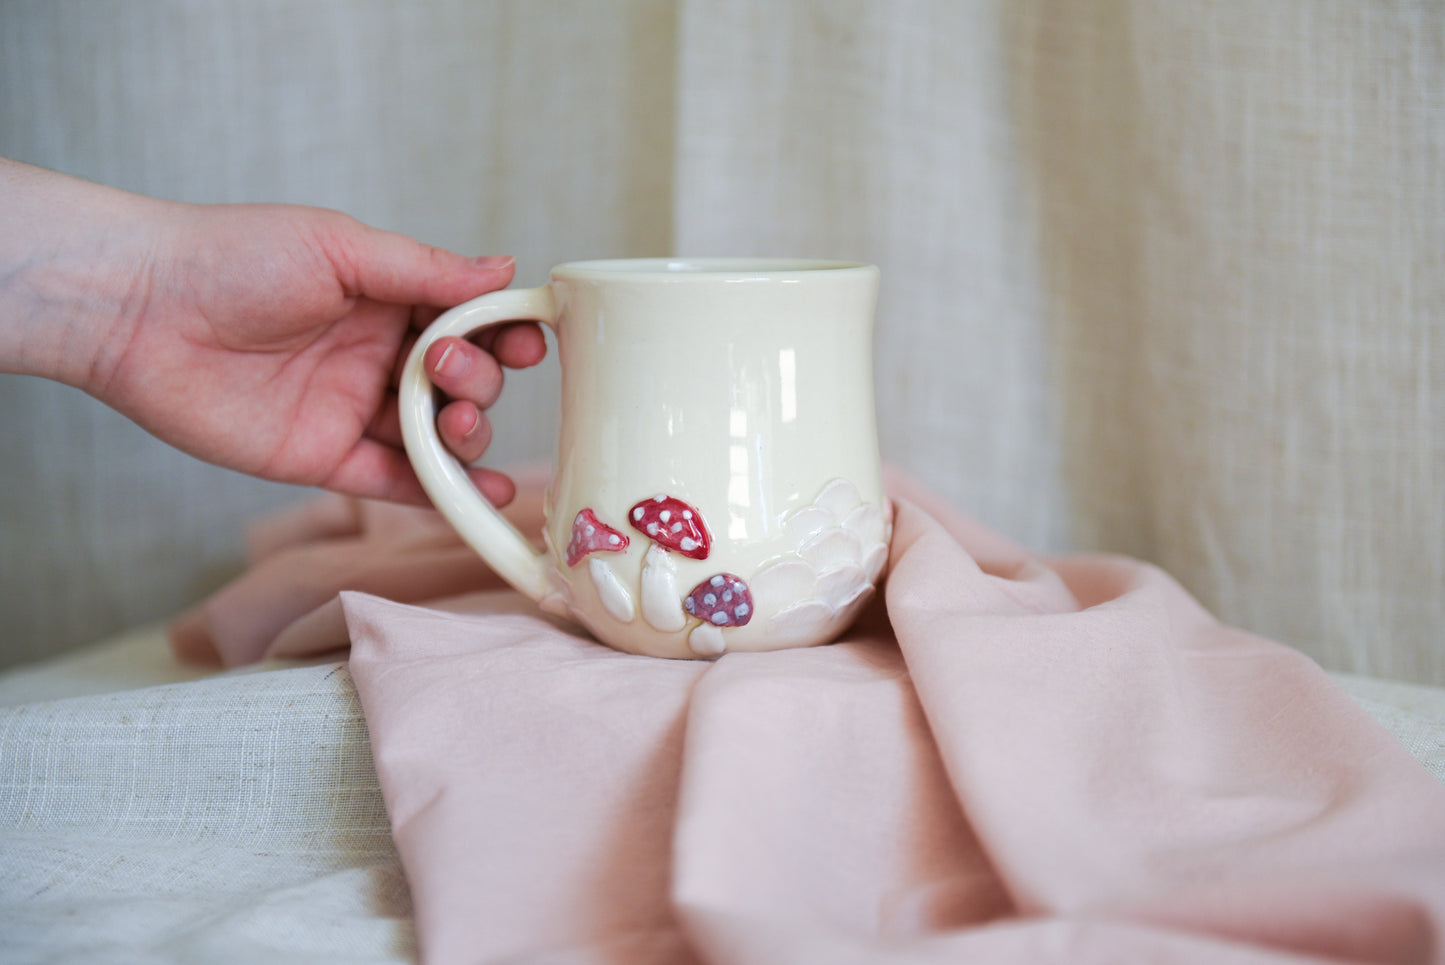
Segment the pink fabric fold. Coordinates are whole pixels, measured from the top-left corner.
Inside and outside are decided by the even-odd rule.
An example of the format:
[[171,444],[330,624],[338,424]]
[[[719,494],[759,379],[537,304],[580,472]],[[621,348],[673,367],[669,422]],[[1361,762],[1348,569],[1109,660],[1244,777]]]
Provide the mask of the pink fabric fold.
[[931,962],[1445,962],[1445,790],[1312,663],[1287,647],[1220,625],[1163,572],[1132,560],[1100,556],[1040,560],[893,476],[898,512],[886,591],[840,644],[806,650],[726,655],[712,664],[620,655],[541,613],[514,592],[493,587],[428,607],[347,591],[341,604],[385,798],[414,900],[422,956],[429,962],[770,963]]
[[[444,518],[431,510],[328,494],[257,521],[248,534],[248,567],[243,574],[169,626],[171,649],[184,661],[236,667],[269,658],[303,658],[345,649],[350,644],[338,594],[348,590],[374,593],[396,601],[434,603],[449,597],[507,585],[461,542]],[[517,498],[502,512],[515,526],[540,537],[543,493],[551,471],[549,466],[531,464],[511,473],[518,486]]]

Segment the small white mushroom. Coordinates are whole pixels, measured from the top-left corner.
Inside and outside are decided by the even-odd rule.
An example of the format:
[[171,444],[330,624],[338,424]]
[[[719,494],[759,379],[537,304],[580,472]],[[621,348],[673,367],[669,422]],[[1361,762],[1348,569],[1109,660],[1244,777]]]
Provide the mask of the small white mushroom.
[[703,623],[695,627],[688,637],[690,647],[698,656],[712,657],[722,654],[726,649],[726,641],[719,626],[709,623]]

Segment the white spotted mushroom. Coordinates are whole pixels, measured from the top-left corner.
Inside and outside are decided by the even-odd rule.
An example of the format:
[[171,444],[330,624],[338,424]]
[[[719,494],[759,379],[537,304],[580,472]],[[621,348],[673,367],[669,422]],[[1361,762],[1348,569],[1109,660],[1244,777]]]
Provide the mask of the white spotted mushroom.
[[653,542],[645,556],[640,589],[642,614],[649,624],[659,631],[670,632],[682,630],[686,625],[686,619],[676,585],[676,567],[669,554],[677,553],[695,560],[706,559],[710,551],[711,536],[699,512],[680,499],[661,494],[637,503],[629,511],[629,523]]
[[[630,543],[630,538],[601,521],[590,508],[582,508],[575,517],[566,553],[566,561],[569,567],[574,567],[589,555],[602,552],[617,553],[624,551]],[[635,615],[635,608],[631,595],[608,563],[596,556],[588,561],[589,574],[605,610],[615,619],[623,623],[631,622]]]
[[751,591],[742,579],[730,573],[719,573],[698,584],[683,601],[683,607],[689,615],[701,621],[689,635],[689,644],[694,652],[704,656],[717,656],[726,650],[726,642],[721,630],[747,625],[752,618],[754,609]]
[[612,528],[600,520],[590,508],[582,508],[575,517],[566,554],[566,561],[569,567],[575,567],[583,558],[592,553],[601,551],[610,552],[620,552],[626,549],[630,541],[628,536]]

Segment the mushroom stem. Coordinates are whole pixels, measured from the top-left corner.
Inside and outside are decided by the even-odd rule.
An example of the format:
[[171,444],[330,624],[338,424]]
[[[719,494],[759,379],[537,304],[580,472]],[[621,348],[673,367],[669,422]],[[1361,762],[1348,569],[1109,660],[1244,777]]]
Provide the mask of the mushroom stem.
[[606,611],[615,619],[622,623],[629,623],[634,619],[635,611],[631,595],[609,565],[601,559],[594,557],[588,561],[590,574],[595,588]]
[[701,656],[714,657],[723,653],[726,649],[726,643],[720,628],[712,624],[704,623],[694,628],[689,635],[689,644],[693,652]]
[[680,596],[677,590],[675,564],[665,549],[655,544],[648,549],[641,574],[640,593],[641,610],[646,621],[654,628],[663,632],[673,632],[682,630],[686,624]]

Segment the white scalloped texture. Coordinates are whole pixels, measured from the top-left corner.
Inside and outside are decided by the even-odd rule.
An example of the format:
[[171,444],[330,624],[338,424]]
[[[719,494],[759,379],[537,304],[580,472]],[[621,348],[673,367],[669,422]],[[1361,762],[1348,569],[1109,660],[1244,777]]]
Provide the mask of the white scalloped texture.
[[834,479],[825,486],[813,503],[788,514],[783,523],[784,531],[798,547],[795,552],[771,559],[758,570],[749,582],[757,614],[766,616],[769,638],[778,646],[814,641],[820,636],[839,631],[854,618],[870,596],[887,559],[891,523],[878,507],[864,502],[856,487],[845,479]]

